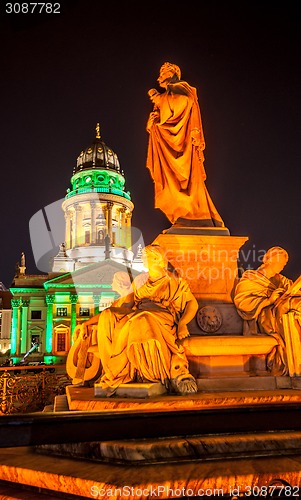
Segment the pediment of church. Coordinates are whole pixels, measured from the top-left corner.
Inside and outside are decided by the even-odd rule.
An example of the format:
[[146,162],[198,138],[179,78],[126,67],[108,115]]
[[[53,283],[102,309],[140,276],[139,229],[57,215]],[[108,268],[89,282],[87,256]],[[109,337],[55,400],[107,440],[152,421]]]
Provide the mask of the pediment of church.
[[29,329],[30,333],[33,334],[42,334],[44,332],[44,328],[41,327],[37,325],[34,326],[30,328]]
[[75,271],[64,274],[47,281],[44,285],[47,290],[54,288],[72,288],[70,287],[89,288],[102,287],[107,288],[103,285],[111,286],[114,274],[120,271],[126,272],[131,275],[131,273],[133,278],[140,273],[134,270],[130,270],[124,265],[108,259],[104,261],[88,265]]

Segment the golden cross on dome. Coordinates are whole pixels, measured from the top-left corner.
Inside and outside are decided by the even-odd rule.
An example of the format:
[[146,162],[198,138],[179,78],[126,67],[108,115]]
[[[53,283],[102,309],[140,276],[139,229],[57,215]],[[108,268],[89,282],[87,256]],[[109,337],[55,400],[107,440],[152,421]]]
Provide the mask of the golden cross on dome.
[[98,122],[96,125],[96,139],[100,139],[100,125]]

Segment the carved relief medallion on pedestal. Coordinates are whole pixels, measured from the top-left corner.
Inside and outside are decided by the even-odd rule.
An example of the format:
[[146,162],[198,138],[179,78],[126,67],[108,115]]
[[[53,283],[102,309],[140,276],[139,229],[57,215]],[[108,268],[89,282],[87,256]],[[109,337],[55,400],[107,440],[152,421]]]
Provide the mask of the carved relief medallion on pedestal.
[[197,323],[201,330],[209,334],[214,333],[218,331],[222,324],[222,316],[218,309],[213,306],[204,306],[199,309],[196,316]]

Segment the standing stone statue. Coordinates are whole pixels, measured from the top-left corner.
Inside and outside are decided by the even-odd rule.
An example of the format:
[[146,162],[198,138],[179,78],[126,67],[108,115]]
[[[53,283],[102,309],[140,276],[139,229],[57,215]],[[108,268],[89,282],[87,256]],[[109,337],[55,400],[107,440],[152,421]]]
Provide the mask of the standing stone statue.
[[23,251],[21,254],[20,263],[18,267],[18,271],[17,276],[24,276],[25,274],[26,268],[25,259],[25,255]]
[[206,174],[204,167],[204,153],[205,143],[196,89],[181,79],[181,71],[177,65],[166,62],[161,66],[158,83],[166,92],[160,93],[155,89],[151,89],[148,94],[155,107],[150,114],[146,128],[149,133],[149,141],[147,157],[147,165],[155,185],[155,207],[161,209],[172,223],[187,224],[187,220],[198,226],[225,226],[212,201],[205,185]]
[[20,267],[25,267],[25,255],[23,251],[21,254],[20,265]]

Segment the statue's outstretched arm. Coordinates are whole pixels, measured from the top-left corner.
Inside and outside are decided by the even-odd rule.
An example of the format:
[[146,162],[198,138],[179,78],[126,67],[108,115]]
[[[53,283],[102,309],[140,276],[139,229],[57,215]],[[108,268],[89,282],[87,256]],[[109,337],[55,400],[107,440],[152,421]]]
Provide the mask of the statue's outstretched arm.
[[198,303],[194,296],[192,294],[191,297],[187,302],[184,310],[180,319],[178,323],[177,332],[177,338],[180,340],[185,338],[189,336],[189,332],[187,326],[187,325],[194,317],[198,309]]

